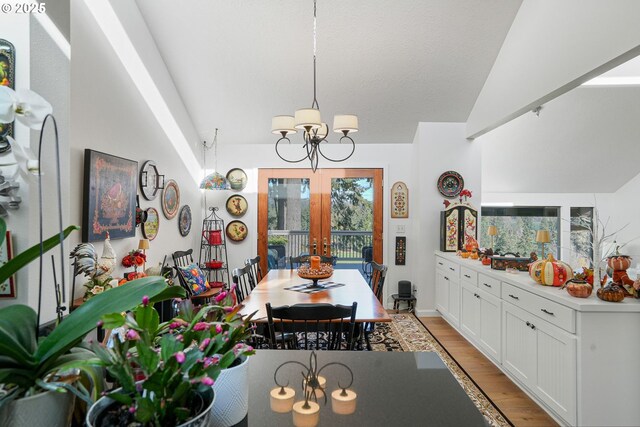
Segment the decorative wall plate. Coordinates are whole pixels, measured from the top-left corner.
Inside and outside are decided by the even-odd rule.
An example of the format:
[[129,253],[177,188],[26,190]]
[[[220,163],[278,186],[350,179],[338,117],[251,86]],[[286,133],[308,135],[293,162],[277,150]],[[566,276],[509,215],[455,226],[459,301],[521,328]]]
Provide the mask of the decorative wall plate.
[[149,160],[144,163],[140,169],[139,182],[140,192],[146,200],[154,200],[162,189],[164,188],[164,175],[159,174],[157,167],[154,161]]
[[229,214],[235,217],[242,217],[246,212],[248,208],[248,202],[243,196],[239,195],[233,195],[227,199],[226,204],[226,209]]
[[180,211],[178,219],[178,225],[181,236],[185,237],[189,234],[192,224],[192,214],[189,205],[183,205]]
[[453,198],[459,195],[464,187],[464,181],[461,175],[454,171],[447,171],[440,175],[438,180],[437,185],[438,190],[442,196],[449,198]]
[[142,225],[142,231],[145,238],[149,240],[154,240],[158,233],[159,229],[159,223],[160,219],[158,211],[154,208],[151,207],[146,210],[147,215],[147,219]]
[[166,183],[162,193],[162,199],[161,203],[162,209],[164,214],[167,219],[171,219],[175,217],[178,211],[180,204],[180,193],[178,185],[175,180],[170,180],[166,182]]
[[244,240],[247,236],[248,232],[246,225],[242,221],[234,220],[229,223],[226,228],[226,234],[229,239],[233,241],[239,242]]
[[227,173],[226,177],[229,182],[231,189],[238,191],[242,190],[246,187],[248,179],[246,173],[242,169],[238,168],[234,168]]

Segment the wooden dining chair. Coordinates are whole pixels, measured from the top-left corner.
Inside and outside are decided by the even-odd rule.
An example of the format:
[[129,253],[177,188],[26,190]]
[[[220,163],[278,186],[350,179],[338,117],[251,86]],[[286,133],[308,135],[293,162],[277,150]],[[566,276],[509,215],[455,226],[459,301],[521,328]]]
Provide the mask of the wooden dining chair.
[[[272,307],[270,303],[265,304],[268,318],[268,332],[272,349],[284,349],[291,348],[295,349],[336,350],[353,350],[355,345],[355,322],[357,307],[357,302],[353,302],[352,306],[336,305],[323,303],[311,304],[298,304],[290,306]],[[293,330],[294,340],[288,339]]]
[[[383,291],[388,267],[372,261],[371,264],[371,275],[369,281],[369,285],[372,291],[380,303],[384,306],[383,298],[384,296]],[[363,329],[366,345],[368,350],[371,350],[370,336],[375,329],[375,323],[368,322],[363,325]]]
[[235,285],[235,292],[237,300],[237,303],[241,303],[249,294],[255,287],[254,280],[252,276],[251,265],[246,265],[241,268],[237,268],[232,271],[232,280]]
[[262,270],[260,264],[261,258],[259,255],[254,258],[250,258],[245,261],[245,266],[247,265],[251,267],[251,272],[254,282],[254,286],[258,284],[263,278]]
[[[309,263],[310,255],[302,255],[297,257],[290,257],[289,259],[290,269],[292,270],[299,267],[301,264]],[[327,256],[320,255],[320,263],[327,263],[333,265],[335,265],[337,261],[337,257],[333,256]]]
[[212,288],[198,294],[194,294],[194,291],[185,278],[182,271],[179,267],[184,268],[196,263],[193,258],[193,248],[186,251],[177,251],[172,253],[172,258],[174,262],[174,268],[180,284],[186,291],[189,298],[193,300],[203,300],[207,301],[220,292],[220,288]]

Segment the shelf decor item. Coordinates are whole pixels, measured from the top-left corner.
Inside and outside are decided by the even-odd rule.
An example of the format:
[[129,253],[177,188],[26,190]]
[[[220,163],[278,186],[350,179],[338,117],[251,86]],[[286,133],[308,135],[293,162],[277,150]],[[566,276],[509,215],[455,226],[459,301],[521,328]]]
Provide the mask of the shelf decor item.
[[467,244],[472,245],[475,240],[477,245],[477,212],[470,203],[459,203],[455,202],[448,205],[445,210],[441,212],[440,250],[444,252],[455,252],[462,249],[466,249]]
[[547,244],[551,242],[550,233],[548,230],[538,230],[536,233],[536,242],[541,244],[542,246],[542,257],[540,258],[544,259],[545,257],[545,244]]
[[247,184],[248,178],[246,174],[243,169],[237,168],[233,168],[227,173],[226,178],[229,183],[231,189],[233,190],[240,191],[244,189]]
[[165,185],[162,194],[162,199],[161,204],[163,213],[167,219],[173,219],[178,212],[180,205],[180,191],[177,182],[173,180],[169,180]]
[[562,287],[561,289],[566,289],[569,294],[574,297],[581,298],[586,298],[591,295],[594,287],[585,280],[573,278],[568,280]]
[[616,248],[616,252],[607,258],[607,265],[608,269],[611,273],[611,278],[613,282],[622,288],[625,293],[625,296],[630,297],[634,295],[637,299],[640,295],[640,280],[635,281],[629,277],[627,270],[631,265],[632,258],[629,256],[620,254],[618,245]]
[[247,212],[248,206],[248,202],[243,196],[239,195],[232,195],[227,199],[226,204],[226,209],[229,214],[235,217],[242,217]]
[[408,218],[408,189],[405,183],[401,182],[397,182],[392,185],[391,192],[391,218]]
[[192,214],[189,205],[184,205],[180,210],[178,222],[179,229],[181,236],[185,237],[189,234],[191,229],[192,223]]
[[142,225],[142,232],[145,238],[151,241],[155,239],[158,233],[159,229],[159,223],[160,219],[158,211],[154,208],[149,208],[145,211],[147,212],[147,217],[146,221]]
[[135,237],[137,178],[138,165],[135,161],[85,148],[84,177],[84,201],[82,235],[84,242],[91,242],[103,239],[105,232],[109,232],[111,239],[117,239]]
[[211,207],[209,215],[203,220],[199,258],[198,263],[203,269],[207,276],[210,287],[228,287],[230,278],[228,268],[226,241],[223,235],[225,228],[224,221],[217,215],[218,207]]
[[[15,47],[9,41],[0,38],[0,86],[5,86],[13,89],[15,86]],[[6,152],[11,150],[11,146],[7,137],[13,137],[13,122],[9,123],[0,123],[0,152]]]
[[625,292],[622,287],[610,281],[605,287],[599,287],[596,294],[598,298],[604,301],[611,302],[622,302],[625,297]]
[[513,269],[524,272],[528,272],[530,264],[538,259],[536,254],[532,252],[529,257],[522,257],[518,254],[508,253],[501,255],[494,255],[490,256],[490,264],[492,269],[504,271],[508,269]]
[[454,171],[446,171],[440,175],[437,182],[437,186],[438,190],[443,197],[450,198],[454,198],[460,194],[464,187],[464,180],[460,174]]
[[494,241],[495,235],[496,237],[498,233],[497,226],[493,225],[492,225],[488,227],[487,231],[487,235],[490,236],[491,240],[490,247],[492,249],[494,249]]
[[140,191],[145,199],[151,201],[156,198],[160,190],[164,189],[165,181],[165,176],[160,174],[154,161],[148,159],[142,166],[140,170],[139,179]]
[[555,259],[552,254],[548,254],[547,258],[542,258],[530,264],[529,269],[530,277],[536,282],[543,285],[558,287],[562,286],[569,280],[573,278],[573,272],[571,267],[566,263]]
[[243,221],[234,220],[229,223],[226,228],[226,234],[229,239],[236,242],[240,242],[247,238],[248,231],[247,227]]

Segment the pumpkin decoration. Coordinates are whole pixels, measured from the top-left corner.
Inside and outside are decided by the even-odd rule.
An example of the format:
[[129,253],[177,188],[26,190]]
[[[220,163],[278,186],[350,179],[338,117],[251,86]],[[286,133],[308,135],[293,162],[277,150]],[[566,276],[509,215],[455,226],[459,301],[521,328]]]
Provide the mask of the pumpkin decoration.
[[624,255],[614,255],[607,258],[607,263],[608,267],[614,271],[619,270],[627,270],[631,265],[631,257]]
[[470,252],[466,250],[462,250],[461,253],[461,257],[465,259],[470,257]]
[[478,260],[477,259],[479,258],[479,254],[476,248],[470,252],[470,259]]
[[573,297],[582,298],[587,298],[592,294],[593,286],[585,280],[573,278],[568,280],[562,287],[561,289],[566,288],[568,293]]
[[601,300],[611,302],[619,302],[625,299],[625,292],[621,287],[611,281],[607,286],[597,289],[597,295]]
[[573,278],[573,271],[569,265],[561,261],[555,260],[552,254],[549,254],[547,258],[535,261],[529,265],[529,273],[532,279],[538,283],[543,285],[559,287],[565,284],[569,279]]

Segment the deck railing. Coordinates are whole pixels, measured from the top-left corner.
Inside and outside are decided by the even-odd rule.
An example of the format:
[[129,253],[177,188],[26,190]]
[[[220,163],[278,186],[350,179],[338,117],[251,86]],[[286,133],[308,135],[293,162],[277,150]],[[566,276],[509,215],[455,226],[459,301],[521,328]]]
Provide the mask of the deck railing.
[[[333,256],[337,256],[339,260],[363,260],[363,249],[373,245],[373,241],[372,232],[364,231],[344,230],[346,231],[332,231],[331,236],[331,252]],[[310,253],[309,232],[300,230],[269,230],[268,235],[269,248],[276,252],[279,258],[293,256],[297,256]],[[317,253],[322,254],[323,250],[322,241],[317,241]]]

